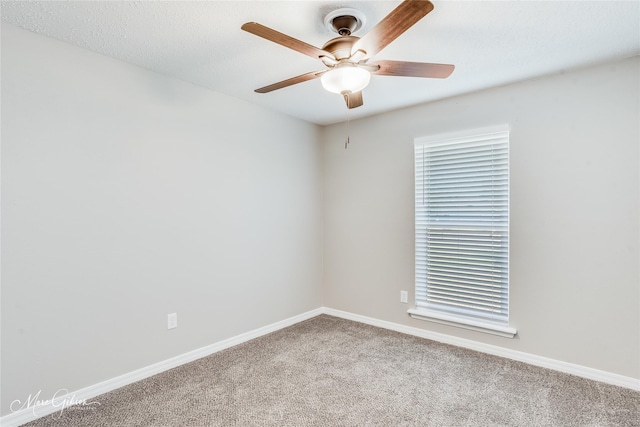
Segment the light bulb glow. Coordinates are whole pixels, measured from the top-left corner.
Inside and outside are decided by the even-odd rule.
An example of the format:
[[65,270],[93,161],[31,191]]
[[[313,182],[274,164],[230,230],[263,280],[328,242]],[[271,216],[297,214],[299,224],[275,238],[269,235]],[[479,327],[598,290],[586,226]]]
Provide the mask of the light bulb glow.
[[331,70],[324,73],[321,77],[321,83],[326,90],[333,93],[341,94],[345,92],[349,92],[353,93],[358,92],[365,88],[369,84],[370,78],[370,72],[366,70],[350,64],[341,64]]

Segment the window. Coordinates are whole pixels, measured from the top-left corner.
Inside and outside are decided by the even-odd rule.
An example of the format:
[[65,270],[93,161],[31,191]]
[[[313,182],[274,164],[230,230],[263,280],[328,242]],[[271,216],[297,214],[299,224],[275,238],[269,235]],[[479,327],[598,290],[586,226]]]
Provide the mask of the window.
[[517,332],[508,326],[509,318],[509,131],[502,129],[451,137],[420,138],[415,141],[415,251],[416,308],[408,311],[414,317],[510,337]]

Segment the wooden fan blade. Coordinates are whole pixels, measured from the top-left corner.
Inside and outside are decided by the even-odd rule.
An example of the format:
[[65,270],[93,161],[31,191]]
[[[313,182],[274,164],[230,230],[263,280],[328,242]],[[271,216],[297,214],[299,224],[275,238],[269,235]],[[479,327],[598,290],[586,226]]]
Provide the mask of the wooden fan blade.
[[430,1],[426,0],[405,0],[357,42],[353,45],[351,53],[353,54],[360,50],[366,51],[366,58],[371,58],[430,12],[434,7]]
[[360,90],[359,92],[351,93],[344,93],[343,96],[347,105],[348,109],[351,109],[359,107],[363,105],[363,100],[362,93]]
[[255,92],[260,93],[267,93],[279,89],[300,83],[318,78],[327,71],[315,71],[291,78],[290,78],[283,81],[266,86],[255,90]]
[[372,62],[366,65],[379,66],[379,70],[371,72],[372,74],[386,76],[403,76],[429,78],[447,78],[455,70],[455,65],[445,64],[427,63],[384,60]]
[[289,36],[255,22],[249,22],[242,25],[241,29],[248,32],[278,44],[314,58],[318,59],[324,56],[332,59],[336,59],[331,53],[318,48]]

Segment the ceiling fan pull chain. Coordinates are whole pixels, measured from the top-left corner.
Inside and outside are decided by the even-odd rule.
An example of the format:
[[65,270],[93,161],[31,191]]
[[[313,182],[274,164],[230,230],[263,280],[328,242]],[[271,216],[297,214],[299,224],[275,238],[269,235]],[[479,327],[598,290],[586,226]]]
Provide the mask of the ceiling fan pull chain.
[[350,142],[350,120],[349,109],[347,109],[346,114],[346,134],[347,134],[345,142],[345,150],[346,150]]

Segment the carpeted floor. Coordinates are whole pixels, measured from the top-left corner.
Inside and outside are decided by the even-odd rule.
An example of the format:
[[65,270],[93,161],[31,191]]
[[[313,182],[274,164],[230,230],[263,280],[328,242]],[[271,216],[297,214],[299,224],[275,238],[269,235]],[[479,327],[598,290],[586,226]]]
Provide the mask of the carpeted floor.
[[316,426],[640,426],[640,393],[521,363],[324,315],[289,327],[89,400],[101,405],[69,408],[27,424],[31,427],[46,426]]

